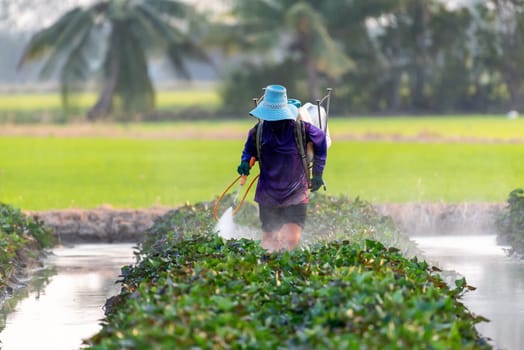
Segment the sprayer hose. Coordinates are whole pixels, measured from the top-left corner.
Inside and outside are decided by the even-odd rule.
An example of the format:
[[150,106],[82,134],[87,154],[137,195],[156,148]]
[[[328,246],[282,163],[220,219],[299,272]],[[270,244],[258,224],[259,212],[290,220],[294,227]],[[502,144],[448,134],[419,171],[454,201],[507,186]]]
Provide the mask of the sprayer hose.
[[240,209],[244,202],[251,188],[260,175],[258,174],[257,174],[250,183],[248,187],[239,203],[236,207],[233,212],[233,215],[236,215]]
[[[218,207],[226,193],[230,190],[233,185],[239,181],[242,177],[242,175],[240,175],[229,185],[226,188],[221,194],[217,200],[214,206],[213,210],[213,214],[216,221],[220,220],[219,219],[217,213]],[[233,215],[236,215],[240,209],[244,202],[247,195],[251,189],[251,188],[260,175],[258,174],[252,180],[236,208],[234,208]]]

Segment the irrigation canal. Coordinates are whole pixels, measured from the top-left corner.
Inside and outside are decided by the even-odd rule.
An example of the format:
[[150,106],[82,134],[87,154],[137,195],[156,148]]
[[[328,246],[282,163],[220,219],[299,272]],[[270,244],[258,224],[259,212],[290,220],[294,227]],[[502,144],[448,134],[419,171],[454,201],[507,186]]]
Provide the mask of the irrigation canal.
[[[82,340],[96,333],[100,327],[99,322],[103,316],[102,307],[107,299],[120,291],[116,283],[121,266],[134,262],[133,244],[89,244],[54,249],[47,262],[48,268],[39,271],[28,287],[20,290],[19,294],[5,302],[0,310],[0,349],[5,350],[46,349],[69,350],[82,348]],[[429,261],[447,270],[454,270],[465,276],[469,284],[478,289],[465,295],[464,301],[471,311],[488,318],[492,322],[479,324],[478,329],[482,334],[492,339],[497,349],[518,350],[524,347],[524,298],[524,261],[513,260],[506,257],[502,247],[496,244],[494,235],[461,235],[457,236],[416,236],[411,238],[417,242]]]
[[411,237],[424,252],[428,261],[446,270],[453,270],[465,277],[468,284],[478,288],[466,294],[463,299],[466,306],[474,313],[487,318],[491,321],[479,324],[477,328],[481,334],[492,339],[495,349],[514,350],[524,349],[524,287],[524,260],[511,259],[506,256],[503,247],[496,245],[496,235],[457,235],[453,236],[427,236]]
[[5,302],[0,310],[0,329],[4,328],[0,335],[0,349],[5,350],[66,350],[81,349],[83,340],[95,334],[100,328],[99,322],[103,317],[103,306],[108,298],[120,292],[120,286],[116,283],[122,266],[134,263],[133,244],[85,244],[53,249],[53,254],[46,259],[46,268],[37,272],[27,288],[18,290],[16,294]]

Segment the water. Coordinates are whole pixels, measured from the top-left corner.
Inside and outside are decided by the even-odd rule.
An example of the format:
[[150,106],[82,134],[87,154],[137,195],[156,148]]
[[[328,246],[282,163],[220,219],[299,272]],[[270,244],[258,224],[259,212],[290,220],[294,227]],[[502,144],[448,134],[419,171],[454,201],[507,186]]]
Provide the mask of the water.
[[519,350],[524,348],[524,297],[524,262],[508,258],[505,254],[504,247],[496,245],[496,235],[467,235],[462,236],[423,236],[411,237],[419,246],[423,250],[427,260],[446,270],[454,270],[466,277],[466,281],[477,289],[466,294],[463,300],[466,306],[474,313],[488,318],[492,322],[479,324],[477,328],[482,335],[492,339],[492,344],[498,349]]
[[238,226],[234,221],[233,211],[233,207],[229,207],[220,218],[215,227],[215,232],[216,230],[221,238],[228,239],[236,238],[240,230]]
[[57,248],[53,250],[54,254],[47,259],[47,264],[55,274],[49,277],[45,277],[46,281],[36,291],[20,291],[25,298],[17,303],[13,311],[10,306],[10,301],[5,303],[0,311],[0,329],[5,328],[0,334],[0,349],[5,350],[27,350],[32,349],[69,350],[82,348],[82,340],[96,334],[100,329],[99,323],[103,316],[103,306],[107,298],[120,293],[120,286],[116,283],[122,266],[134,263],[133,244],[83,244],[72,247]]
[[258,231],[252,228],[240,225],[235,222],[234,215],[234,211],[233,207],[229,207],[219,219],[215,226],[215,230],[219,236],[227,240],[232,239],[242,239],[240,238],[255,239],[258,235]]

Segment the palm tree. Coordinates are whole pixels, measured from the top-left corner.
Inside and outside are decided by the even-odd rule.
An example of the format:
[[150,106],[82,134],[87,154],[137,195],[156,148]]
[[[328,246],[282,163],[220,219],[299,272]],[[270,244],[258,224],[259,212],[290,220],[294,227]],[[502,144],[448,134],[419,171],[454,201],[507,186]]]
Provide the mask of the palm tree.
[[205,53],[194,42],[183,28],[191,14],[191,8],[181,2],[169,0],[104,0],[87,7],[77,7],[64,14],[52,25],[34,34],[21,57],[19,67],[31,60],[46,58],[40,74],[44,78],[48,78],[58,71],[61,87],[63,106],[68,109],[73,92],[84,86],[89,79],[93,79],[101,83],[100,94],[95,104],[87,113],[88,119],[92,120],[105,117],[117,108],[127,112],[144,112],[154,108],[154,88],[148,73],[148,53],[159,51],[166,53],[176,72],[185,77],[190,77],[185,63],[187,59],[195,59],[209,62]]
[[235,43],[254,48],[259,52],[265,49],[269,50],[275,48],[286,49],[288,54],[298,56],[304,67],[307,79],[309,97],[316,100],[319,96],[319,74],[324,74],[332,78],[337,78],[351,69],[354,63],[337,45],[328,32],[323,14],[319,8],[321,2],[310,0],[284,0],[278,1],[256,0],[235,0],[233,8],[237,21],[234,27],[240,34]]

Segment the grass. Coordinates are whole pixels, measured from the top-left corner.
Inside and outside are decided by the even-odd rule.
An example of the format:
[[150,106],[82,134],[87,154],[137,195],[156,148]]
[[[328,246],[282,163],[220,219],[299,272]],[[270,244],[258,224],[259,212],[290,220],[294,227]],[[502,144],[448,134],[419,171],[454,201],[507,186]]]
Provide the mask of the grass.
[[388,137],[392,139],[401,137],[408,138],[441,138],[452,139],[505,140],[524,139],[524,118],[512,120],[500,115],[480,116],[449,115],[443,116],[384,117],[364,118],[359,117],[343,118],[330,118],[330,131],[334,137],[347,135],[375,137]]
[[[118,138],[2,137],[0,141],[0,200],[28,210],[39,210],[55,208],[90,208],[108,204],[116,207],[135,208],[158,206],[176,206],[184,203],[208,200],[217,196],[234,178],[244,140],[190,140]],[[412,143],[337,141],[330,150],[325,175],[329,193],[357,196],[373,202],[396,202],[425,201],[463,202],[467,201],[504,202],[509,192],[516,187],[522,187],[524,147],[520,144]]]
[[[193,106],[197,105],[203,108],[213,108],[218,106],[220,102],[219,94],[214,90],[210,89],[191,88],[182,90],[159,91],[156,96],[157,100],[157,104],[160,109],[171,108],[176,107],[180,108]],[[50,110],[60,111],[61,107],[61,95],[55,92],[41,93],[24,93],[0,94],[0,111],[27,111]],[[79,108],[87,109],[93,105],[96,100],[97,96],[93,91],[88,93],[72,95]]]
[[[19,124],[50,123],[59,124],[84,120],[87,111],[96,101],[97,95],[92,92],[73,94],[71,98],[71,105],[68,113],[63,113],[60,93],[53,92],[40,92],[38,93],[22,93],[0,94],[0,124]],[[162,112],[167,111],[178,112],[197,107],[199,111],[207,111],[212,112],[220,108],[221,102],[218,92],[212,89],[195,87],[181,90],[158,91],[156,95],[156,104],[157,110]]]

